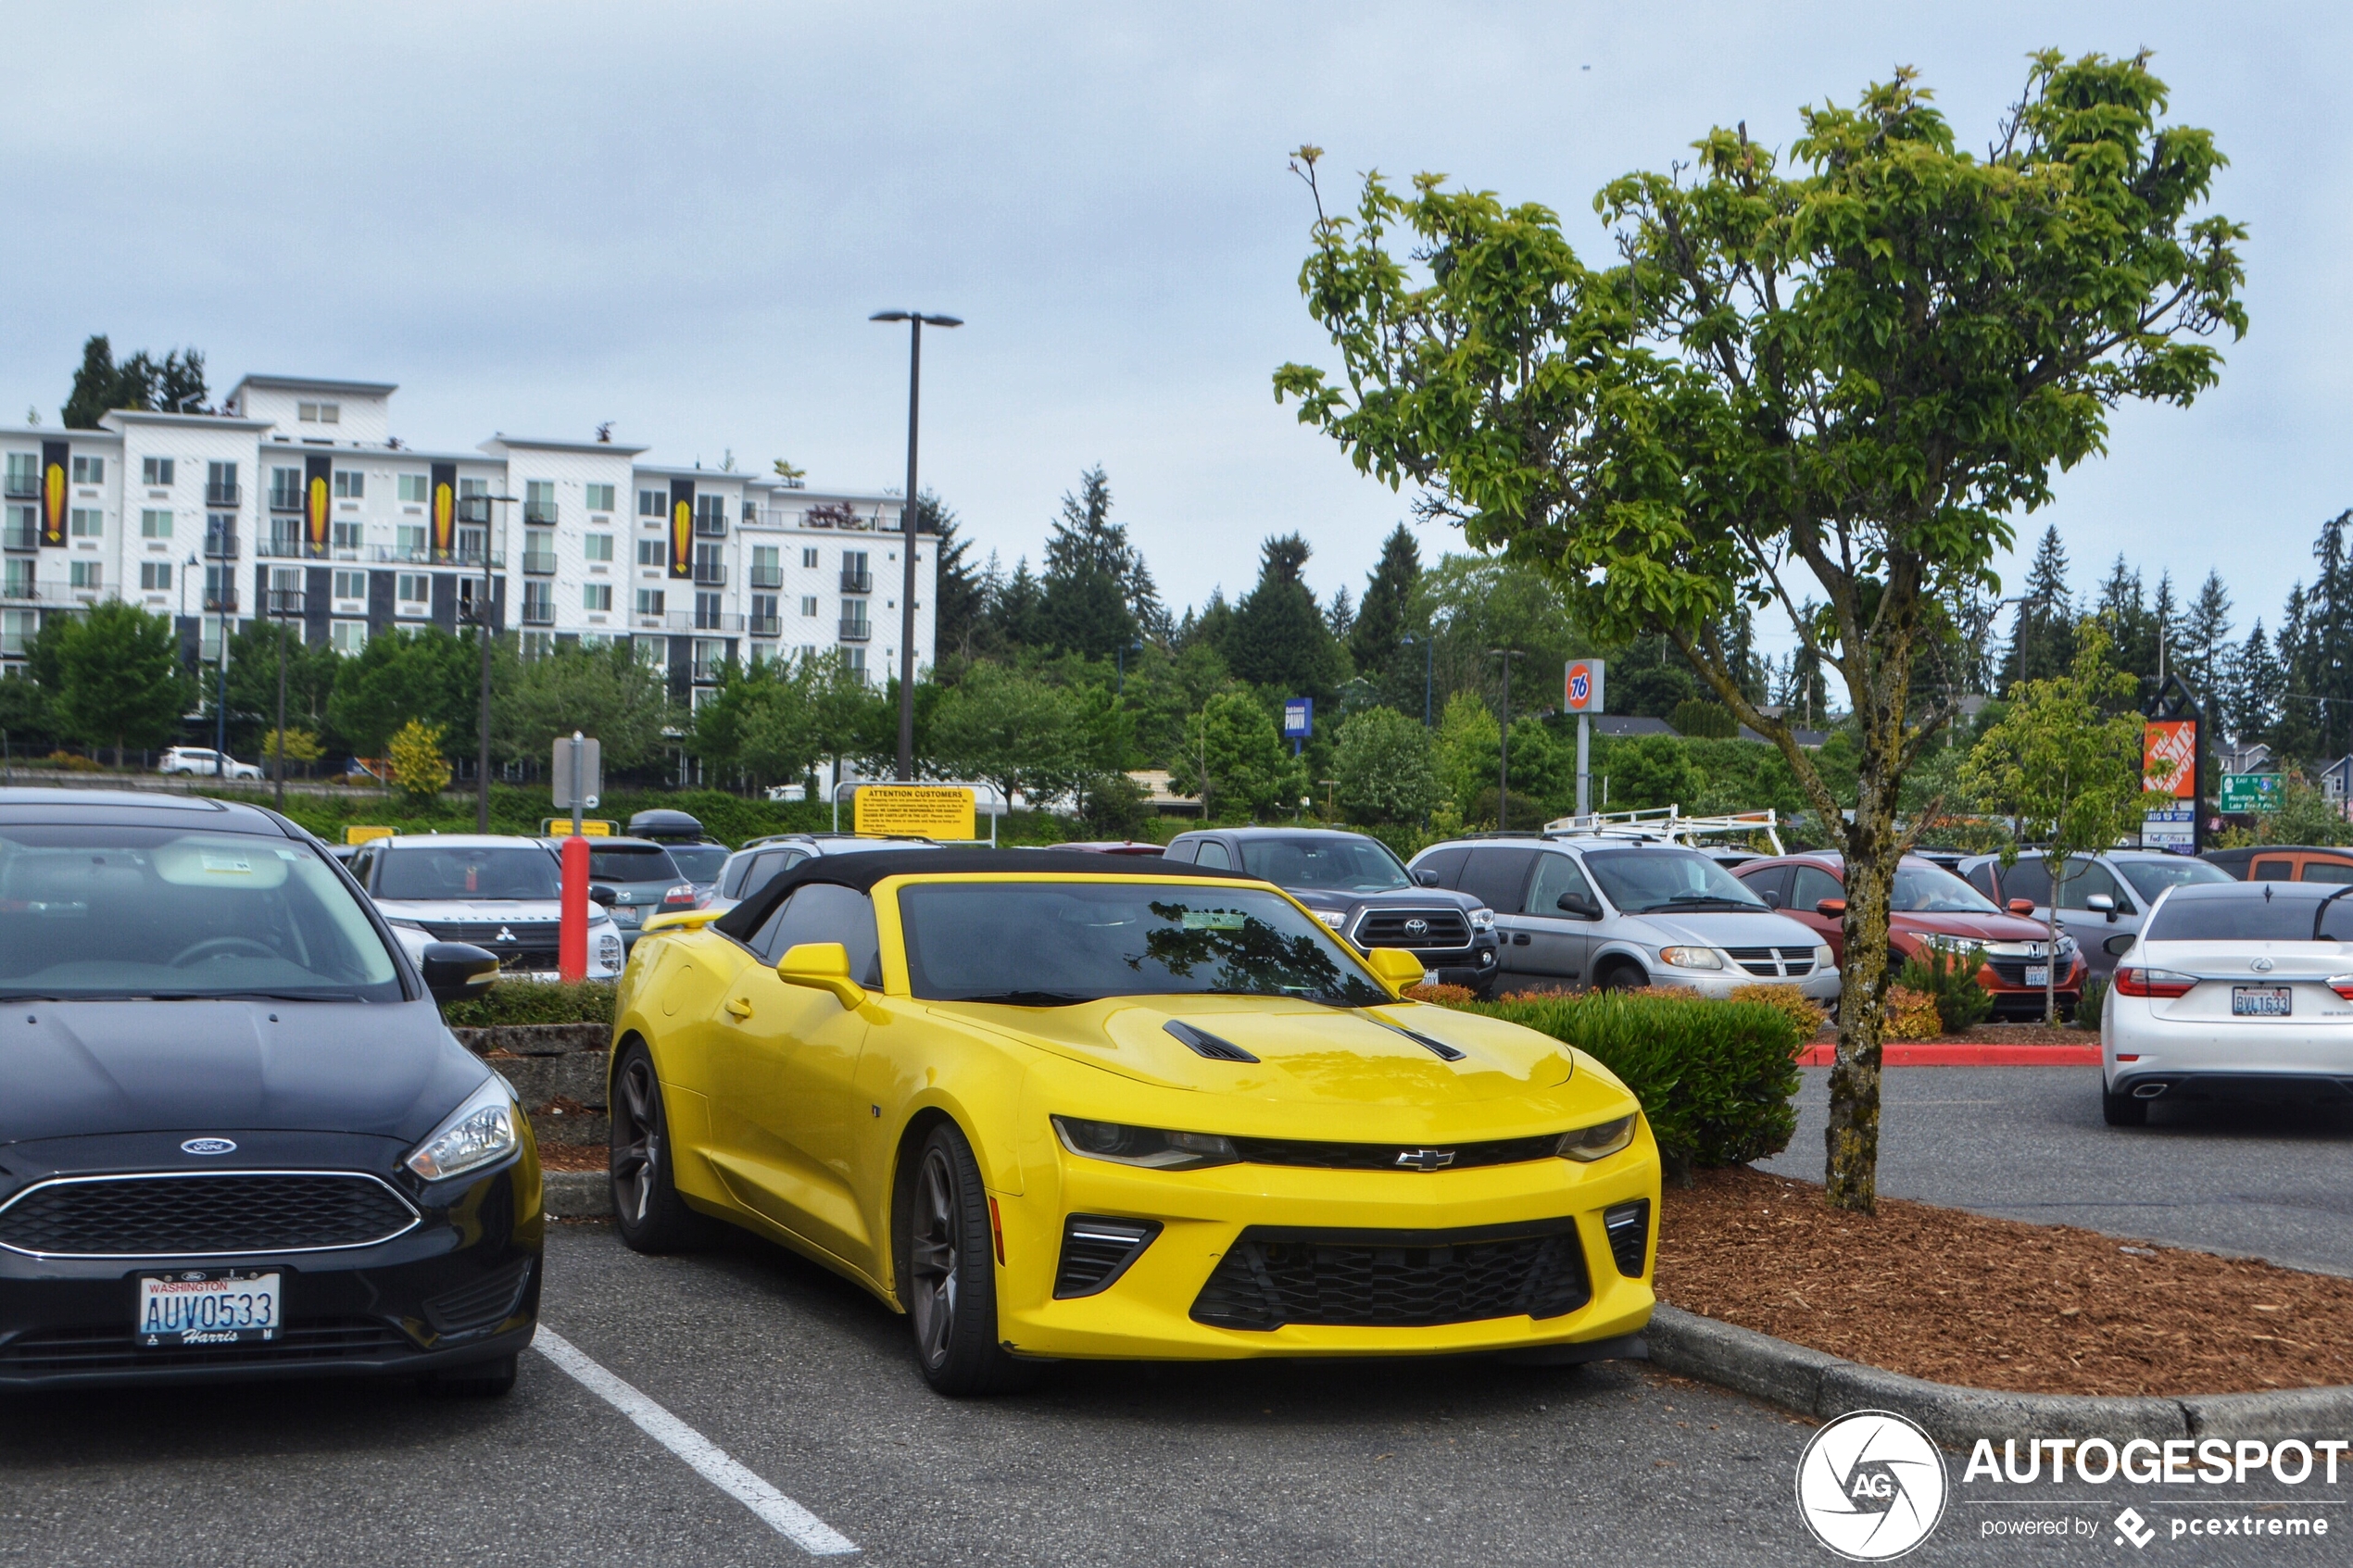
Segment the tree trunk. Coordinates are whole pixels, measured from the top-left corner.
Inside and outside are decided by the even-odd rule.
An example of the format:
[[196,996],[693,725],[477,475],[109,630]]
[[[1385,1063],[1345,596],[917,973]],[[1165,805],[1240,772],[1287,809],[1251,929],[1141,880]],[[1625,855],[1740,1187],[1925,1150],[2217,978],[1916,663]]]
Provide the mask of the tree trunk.
[[2057,1021],[2056,1011],[2056,960],[2057,937],[2057,885],[2055,882],[2050,901],[2046,910],[2045,995],[2045,1026],[2056,1026]]
[[1875,1212],[1885,993],[1892,975],[1889,922],[1892,884],[1902,846],[1894,822],[1894,795],[1865,772],[1845,847],[1844,966],[1826,1132],[1826,1198],[1834,1209]]

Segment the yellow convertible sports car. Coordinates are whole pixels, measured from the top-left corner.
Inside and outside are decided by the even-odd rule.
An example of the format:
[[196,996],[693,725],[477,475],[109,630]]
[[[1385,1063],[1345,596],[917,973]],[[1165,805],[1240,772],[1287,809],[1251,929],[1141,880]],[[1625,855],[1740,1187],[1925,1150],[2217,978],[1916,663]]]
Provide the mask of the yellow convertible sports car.
[[611,1177],[622,1236],[641,1251],[693,1246],[723,1220],[772,1238],[849,1277],[909,1316],[925,1377],[951,1395],[1013,1388],[1042,1360],[1524,1352],[1553,1361],[1629,1354],[1649,1316],[1660,1160],[1636,1099],[1597,1062],[1549,1037],[1497,1020],[1400,999],[1421,971],[1409,953],[1355,950],[1275,887],[1228,873],[1052,850],[882,850],[807,859],[725,914],[663,917],[632,952],[618,995],[611,1085]]

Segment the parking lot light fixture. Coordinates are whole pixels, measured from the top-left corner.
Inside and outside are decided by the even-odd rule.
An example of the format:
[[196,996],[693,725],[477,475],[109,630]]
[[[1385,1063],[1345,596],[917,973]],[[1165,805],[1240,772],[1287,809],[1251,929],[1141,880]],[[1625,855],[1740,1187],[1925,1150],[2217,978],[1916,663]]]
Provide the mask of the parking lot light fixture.
[[911,782],[913,776],[914,662],[917,528],[918,516],[917,482],[921,331],[925,324],[950,329],[964,324],[960,317],[904,310],[886,310],[874,313],[869,320],[883,322],[907,321],[911,328],[911,345],[906,478],[901,516],[903,566],[900,658],[900,674],[898,749],[896,777],[900,782]]

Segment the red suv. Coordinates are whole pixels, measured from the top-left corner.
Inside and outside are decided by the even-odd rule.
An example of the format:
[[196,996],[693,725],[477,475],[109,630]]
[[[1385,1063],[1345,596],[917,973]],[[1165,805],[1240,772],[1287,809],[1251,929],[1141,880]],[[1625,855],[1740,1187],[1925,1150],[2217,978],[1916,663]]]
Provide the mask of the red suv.
[[[1895,963],[1900,965],[1929,944],[1943,944],[1955,952],[1979,947],[1985,957],[1976,979],[1994,999],[1996,1018],[2036,1018],[2044,1012],[2044,969],[2049,962],[2049,935],[2043,923],[2000,909],[1968,883],[1920,857],[1906,857],[1898,867],[1891,895],[1890,937]],[[1808,853],[1751,861],[1733,868],[1733,873],[1764,900],[1818,933],[1843,963],[1844,897],[1843,858],[1834,853]],[[2088,971],[2073,938],[2061,934],[2058,943],[2058,972],[2054,977],[2060,1010],[2071,1014]]]

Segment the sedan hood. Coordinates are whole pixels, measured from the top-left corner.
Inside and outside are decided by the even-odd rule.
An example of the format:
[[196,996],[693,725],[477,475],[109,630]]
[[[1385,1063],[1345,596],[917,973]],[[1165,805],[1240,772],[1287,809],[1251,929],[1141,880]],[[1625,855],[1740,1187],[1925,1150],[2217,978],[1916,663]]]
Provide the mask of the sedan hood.
[[[377,908],[388,917],[436,922],[550,922],[560,919],[560,900],[491,899],[406,900],[377,899]],[[597,911],[592,905],[592,922]]]
[[2007,914],[1976,914],[1958,912],[1896,912],[1891,916],[1891,922],[1901,932],[1957,936],[1980,944],[2048,941],[2048,933],[2043,922]]
[[1726,910],[1682,913],[1653,912],[1632,917],[1643,928],[1645,938],[1660,945],[1689,945],[1717,947],[1796,947],[1811,950],[1822,939],[1807,927],[1786,916],[1769,911],[1748,913]]
[[[1574,1060],[1567,1047],[1544,1035],[1481,1016],[1413,1003],[1374,1010],[1342,1010],[1281,998],[1203,996],[1120,997],[1060,1009],[932,1003],[938,1010],[1015,1035],[1039,1047],[1161,1087],[1209,1091],[1277,1104],[1356,1105],[1431,1109],[1475,1103],[1560,1085],[1571,1076]],[[1259,1060],[1242,1063],[1203,1057],[1167,1030],[1172,1021],[1214,1035]],[[1451,1061],[1401,1031],[1408,1028],[1463,1053]]]
[[0,1147],[24,1140],[170,1130],[219,1133],[271,1130],[335,1132],[422,1139],[482,1081],[486,1068],[451,1036],[431,1001],[387,1005],[226,1001],[15,1003],[0,1019]]
[[1414,888],[1359,893],[1330,889],[1285,889],[1291,897],[1311,909],[1404,908],[1456,907],[1467,911],[1480,906],[1474,897],[1447,888]]

